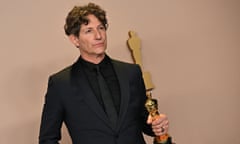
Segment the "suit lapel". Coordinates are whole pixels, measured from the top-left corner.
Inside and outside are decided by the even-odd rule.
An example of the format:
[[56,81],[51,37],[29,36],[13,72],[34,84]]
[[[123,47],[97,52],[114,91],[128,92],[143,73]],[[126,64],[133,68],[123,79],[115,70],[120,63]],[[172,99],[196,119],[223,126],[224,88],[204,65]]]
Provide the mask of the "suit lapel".
[[90,84],[85,75],[83,71],[83,68],[81,68],[81,65],[78,60],[73,66],[72,73],[72,80],[71,80],[73,84],[75,91],[76,89],[77,96],[82,96],[85,102],[94,113],[101,119],[110,127],[111,127],[110,122],[107,116],[102,107],[99,103],[96,97],[91,88]]
[[125,116],[128,108],[130,92],[129,87],[129,82],[127,77],[126,74],[124,67],[122,67],[120,63],[116,61],[113,60],[112,62],[119,82],[121,94],[121,100],[119,116],[117,126],[117,130],[119,130],[122,122],[123,122]]
[[[72,72],[72,81],[71,79],[74,88],[77,94],[77,96],[81,96],[92,111],[101,119],[111,128],[114,130],[111,126],[110,122],[107,116],[102,107],[99,103],[85,75],[83,71],[83,69],[79,61],[79,59],[74,65],[73,63]],[[119,82],[121,95],[121,99],[120,110],[117,125],[117,132],[120,128],[121,124],[123,121],[125,117],[128,107],[130,94],[128,76],[126,76],[125,68],[118,61],[112,60],[112,63],[117,76]]]

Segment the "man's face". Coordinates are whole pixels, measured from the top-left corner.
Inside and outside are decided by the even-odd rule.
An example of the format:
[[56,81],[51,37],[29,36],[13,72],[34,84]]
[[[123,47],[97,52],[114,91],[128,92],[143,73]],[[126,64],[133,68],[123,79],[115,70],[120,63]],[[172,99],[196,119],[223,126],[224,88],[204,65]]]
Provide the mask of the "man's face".
[[106,30],[104,26],[94,15],[88,15],[89,22],[87,25],[83,24],[82,23],[78,38],[76,38],[76,42],[74,43],[79,49],[82,57],[86,59],[91,59],[91,58],[104,55],[107,45]]

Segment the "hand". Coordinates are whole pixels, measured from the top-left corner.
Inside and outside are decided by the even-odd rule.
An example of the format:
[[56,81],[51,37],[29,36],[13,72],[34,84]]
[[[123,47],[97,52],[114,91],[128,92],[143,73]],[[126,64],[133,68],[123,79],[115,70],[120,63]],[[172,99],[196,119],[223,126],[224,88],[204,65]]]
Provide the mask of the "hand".
[[152,129],[156,136],[160,136],[168,133],[169,123],[167,116],[163,114],[158,115],[153,117],[149,114],[147,121],[147,123],[152,125]]

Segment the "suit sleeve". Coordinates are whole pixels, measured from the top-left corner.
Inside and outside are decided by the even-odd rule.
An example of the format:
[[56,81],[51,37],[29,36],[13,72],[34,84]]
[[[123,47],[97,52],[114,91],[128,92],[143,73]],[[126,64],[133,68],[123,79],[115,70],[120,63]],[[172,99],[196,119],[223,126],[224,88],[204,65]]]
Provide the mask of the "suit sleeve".
[[50,77],[48,83],[48,87],[47,92],[45,98],[45,102],[43,108],[41,123],[40,129],[39,140],[39,144],[59,144],[59,142],[58,142],[61,138],[61,130],[63,119],[63,113],[60,95],[58,94],[58,90],[56,85],[52,77]]
[[139,88],[141,96],[141,97],[143,101],[142,102],[142,116],[141,114],[142,120],[142,129],[144,133],[150,136],[155,136],[154,132],[152,130],[151,125],[147,124],[147,122],[148,114],[149,114],[146,108],[145,107],[145,103],[147,99],[145,86],[143,78],[142,72],[140,68],[140,66],[138,66],[139,76],[139,82],[140,90]]

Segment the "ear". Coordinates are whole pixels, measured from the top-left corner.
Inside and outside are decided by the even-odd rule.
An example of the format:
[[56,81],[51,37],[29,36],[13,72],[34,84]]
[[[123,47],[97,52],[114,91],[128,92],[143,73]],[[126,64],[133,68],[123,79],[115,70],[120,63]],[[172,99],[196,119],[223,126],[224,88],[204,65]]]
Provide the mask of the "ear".
[[78,49],[79,47],[79,38],[72,34],[70,36],[69,34],[69,39]]

